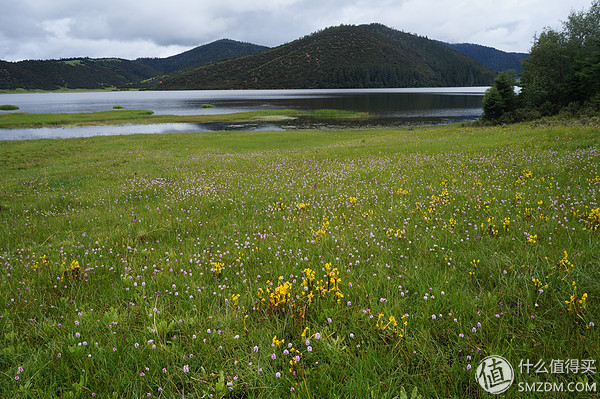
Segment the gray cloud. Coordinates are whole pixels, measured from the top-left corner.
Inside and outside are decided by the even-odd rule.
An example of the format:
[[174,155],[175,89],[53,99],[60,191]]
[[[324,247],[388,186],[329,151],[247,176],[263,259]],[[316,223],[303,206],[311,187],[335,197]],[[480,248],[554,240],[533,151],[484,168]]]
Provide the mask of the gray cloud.
[[280,45],[329,26],[378,22],[394,28],[449,42],[470,42],[494,47],[508,51],[528,51],[535,33],[542,31],[545,26],[560,27],[560,21],[566,19],[571,9],[579,10],[589,8],[592,0],[529,0],[500,2],[493,0],[331,0],[220,0],[216,1],[196,0],[127,0],[82,1],[78,0],[21,0],[4,4],[0,18],[0,59],[7,60],[60,58],[82,56],[135,58],[145,56],[168,56],[222,38],[228,38],[271,46]]

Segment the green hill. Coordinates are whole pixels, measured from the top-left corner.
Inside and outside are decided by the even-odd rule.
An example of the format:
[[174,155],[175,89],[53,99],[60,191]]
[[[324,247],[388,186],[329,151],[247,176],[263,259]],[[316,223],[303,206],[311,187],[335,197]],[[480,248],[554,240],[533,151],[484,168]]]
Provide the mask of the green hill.
[[366,88],[489,85],[493,80],[494,72],[476,61],[436,41],[391,29],[379,24],[332,27],[278,47],[257,54],[204,66],[191,70],[157,78],[147,82],[146,87],[153,89],[233,89],[304,88]]
[[10,62],[0,61],[0,89],[13,90],[19,88],[30,89],[54,90],[59,88],[82,89],[100,89],[108,87],[123,87],[159,75],[204,64],[254,53],[264,51],[267,47],[223,39],[206,45],[197,47],[189,51],[167,58],[141,58],[133,61],[115,58],[98,59],[84,58],[78,58],[55,60],[31,60],[16,62]]
[[521,61],[527,58],[530,55],[526,53],[506,52],[494,48],[470,43],[451,44],[443,43],[446,45],[457,51],[466,55],[478,61],[493,70],[499,72],[511,69],[519,73],[522,71]]
[[269,47],[226,39],[222,39],[167,58],[139,58],[135,62],[145,65],[154,69],[162,74],[170,73],[178,70],[182,70],[227,59],[231,59],[246,55],[252,54],[267,50]]

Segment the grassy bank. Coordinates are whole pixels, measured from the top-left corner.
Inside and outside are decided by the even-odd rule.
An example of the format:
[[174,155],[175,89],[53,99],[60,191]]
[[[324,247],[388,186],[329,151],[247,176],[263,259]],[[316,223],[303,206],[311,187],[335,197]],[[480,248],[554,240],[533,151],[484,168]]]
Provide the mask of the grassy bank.
[[486,355],[503,355],[515,367],[515,383],[506,394],[510,397],[528,397],[517,389],[516,382],[598,382],[598,376],[582,369],[568,373],[519,373],[519,361],[544,362],[548,370],[553,359],[599,360],[600,232],[600,137],[596,129],[579,126],[518,126],[486,128],[443,127],[408,130],[256,132],[229,132],[6,142],[0,144],[0,331],[0,397],[205,397],[394,397],[415,388],[426,397],[488,397],[475,380],[475,370]]
[[349,119],[368,118],[368,113],[336,110],[318,110],[311,112],[292,110],[277,110],[255,111],[227,114],[205,115],[190,115],[186,116],[174,115],[154,115],[152,111],[138,110],[114,109],[115,110],[87,113],[38,114],[22,113],[15,112],[0,114],[0,128],[23,128],[73,126],[120,124],[190,123],[227,122],[278,120],[290,118],[305,117],[328,119]]

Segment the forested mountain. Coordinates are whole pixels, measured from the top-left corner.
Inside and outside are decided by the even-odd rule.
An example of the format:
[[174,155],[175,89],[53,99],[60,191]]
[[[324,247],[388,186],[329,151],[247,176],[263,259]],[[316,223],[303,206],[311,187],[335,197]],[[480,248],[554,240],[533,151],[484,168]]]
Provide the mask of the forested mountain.
[[231,59],[246,55],[257,53],[269,49],[268,47],[226,39],[222,39],[167,58],[138,58],[136,62],[150,67],[162,74],[170,73],[178,70],[182,70],[227,59]]
[[142,64],[122,59],[101,59],[79,58],[77,59],[20,61],[15,63],[0,61],[0,89],[33,89],[52,90],[63,88],[101,89],[107,87],[118,87],[157,75],[155,70]]
[[475,44],[467,43],[453,44],[443,43],[457,51],[466,55],[478,61],[489,68],[497,72],[513,69],[519,74],[522,70],[521,61],[527,58],[530,55],[526,53],[506,52],[493,48]]
[[0,89],[32,89],[53,90],[61,88],[79,89],[124,88],[170,89],[289,88],[341,88],[386,87],[461,86],[491,84],[494,74],[492,70],[519,69],[519,60],[527,54],[505,53],[492,48],[470,44],[448,44],[395,30],[379,24],[331,27],[284,45],[272,49],[262,46],[225,39],[210,43],[168,58],[141,58],[134,60],[111,58],[98,59],[78,58],[56,60],[8,62],[0,61]]
[[14,89],[18,88],[50,90],[65,88],[99,89],[109,87],[121,87],[159,75],[208,63],[264,51],[267,47],[223,39],[168,58],[141,58],[134,61],[114,58],[104,59],[79,58],[55,60],[32,60],[16,62],[10,62],[0,61],[0,89]]
[[144,86],[150,89],[225,89],[308,88],[364,88],[397,87],[458,86],[487,85],[492,83],[495,73],[476,61],[436,41],[392,29],[379,24],[332,27],[278,47],[256,54],[199,67],[191,70],[153,79]]

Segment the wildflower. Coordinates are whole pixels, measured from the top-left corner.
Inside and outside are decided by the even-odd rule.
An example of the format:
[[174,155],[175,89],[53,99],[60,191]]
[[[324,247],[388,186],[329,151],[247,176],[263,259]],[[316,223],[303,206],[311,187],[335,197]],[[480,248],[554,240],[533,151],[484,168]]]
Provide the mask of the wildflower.
[[183,371],[184,373],[188,373],[189,371],[189,364],[188,366],[187,364],[183,366]]

